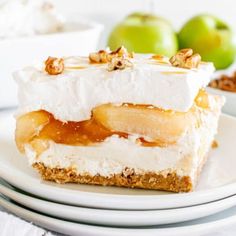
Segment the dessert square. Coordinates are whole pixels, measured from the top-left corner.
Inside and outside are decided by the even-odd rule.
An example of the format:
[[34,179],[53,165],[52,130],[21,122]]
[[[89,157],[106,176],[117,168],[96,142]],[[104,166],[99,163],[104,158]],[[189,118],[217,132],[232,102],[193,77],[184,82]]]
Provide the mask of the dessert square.
[[16,72],[14,76],[18,86],[19,107],[16,117],[16,143],[19,150],[27,156],[30,165],[37,169],[43,179],[63,183],[75,183],[118,186],[125,187],[164,190],[176,192],[186,192],[191,191],[195,188],[199,175],[206,160],[217,130],[218,121],[224,101],[222,97],[208,94],[204,89],[207,85],[214,70],[213,63],[201,62],[200,56],[193,53],[191,49],[182,50],[170,59],[159,55],[143,55],[130,53],[122,47],[113,52],[102,50],[96,53],[92,53],[87,57],[48,58],[44,65],[28,67]]

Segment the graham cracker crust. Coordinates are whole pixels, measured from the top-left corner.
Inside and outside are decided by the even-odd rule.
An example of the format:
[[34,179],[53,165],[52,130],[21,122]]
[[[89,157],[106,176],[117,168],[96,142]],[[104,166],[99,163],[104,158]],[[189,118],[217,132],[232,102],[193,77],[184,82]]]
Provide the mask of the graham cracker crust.
[[54,181],[58,183],[73,183],[88,184],[108,186],[117,186],[122,187],[137,188],[158,190],[162,190],[174,192],[188,192],[193,190],[193,184],[189,176],[178,177],[176,173],[170,173],[166,176],[150,172],[143,175],[135,174],[134,171],[124,171],[120,174],[116,174],[110,177],[106,177],[98,175],[94,176],[86,175],[78,175],[74,169],[70,168],[67,169],[63,168],[50,168],[41,163],[34,163],[33,167],[38,170],[44,180],[50,181]]

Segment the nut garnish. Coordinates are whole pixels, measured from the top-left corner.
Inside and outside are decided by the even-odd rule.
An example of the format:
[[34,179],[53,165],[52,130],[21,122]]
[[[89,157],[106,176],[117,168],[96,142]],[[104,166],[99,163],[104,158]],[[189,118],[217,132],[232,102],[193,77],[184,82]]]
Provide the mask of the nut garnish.
[[129,168],[127,167],[123,170],[122,175],[127,178],[135,174],[135,172],[133,168]]
[[129,53],[125,47],[122,46],[117,49],[118,50],[113,51],[105,50],[101,50],[97,52],[91,53],[89,55],[89,59],[91,63],[106,63],[111,62],[112,58],[116,57],[120,57],[133,58],[133,53]]
[[227,75],[223,75],[218,79],[216,79],[210,82],[209,85],[210,87],[220,89],[226,91],[232,92],[236,92],[236,72],[234,72],[233,75],[229,76]]
[[52,75],[56,75],[61,74],[64,70],[64,60],[63,58],[49,57],[48,58],[45,62],[45,70],[48,74]]
[[113,56],[123,57],[121,56],[129,58],[133,58],[133,52],[130,53],[124,46],[119,47],[117,50],[111,52],[110,55],[111,56],[115,57]]
[[126,68],[127,67],[132,67],[133,65],[133,64],[129,59],[122,56],[123,57],[116,57],[112,58],[108,65],[108,71],[119,70],[117,69],[121,70]]
[[179,67],[188,69],[197,68],[201,61],[201,56],[198,54],[193,54],[193,50],[189,48],[185,48],[187,49],[181,49],[181,50],[177,52],[177,54],[171,57],[170,60],[169,60],[172,65],[176,67]]
[[133,58],[133,53],[128,52],[126,48],[122,46],[117,49],[118,50],[113,51],[105,50],[101,50],[97,52],[89,54],[89,59],[91,63],[108,63],[108,71],[119,70],[125,69],[127,67],[132,67],[133,65],[131,61],[130,62],[130,58]]
[[108,51],[104,50],[100,50],[100,51],[92,53],[89,54],[89,58],[90,62],[95,63],[107,63],[108,61],[107,56],[109,53]]

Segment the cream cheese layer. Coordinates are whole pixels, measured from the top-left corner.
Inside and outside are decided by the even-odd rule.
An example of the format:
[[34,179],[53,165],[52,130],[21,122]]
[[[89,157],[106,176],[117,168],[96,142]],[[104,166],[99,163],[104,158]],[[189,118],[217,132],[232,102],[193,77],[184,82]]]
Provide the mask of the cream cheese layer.
[[80,121],[89,119],[93,108],[102,104],[111,103],[119,105],[123,103],[142,104],[151,105],[166,110],[185,112],[189,110],[193,104],[194,100],[200,89],[208,84],[214,68],[212,63],[201,63],[197,69],[185,69],[175,67],[168,63],[168,60],[159,62],[146,55],[137,55],[132,59],[133,67],[122,70],[108,71],[107,64],[90,64],[87,57],[75,57],[65,58],[65,69],[62,74],[56,75],[50,75],[45,72],[42,66],[34,66],[28,67],[14,73],[14,77],[18,85],[19,108],[17,114],[20,115],[29,112],[42,109],[52,113],[56,119],[63,121]]

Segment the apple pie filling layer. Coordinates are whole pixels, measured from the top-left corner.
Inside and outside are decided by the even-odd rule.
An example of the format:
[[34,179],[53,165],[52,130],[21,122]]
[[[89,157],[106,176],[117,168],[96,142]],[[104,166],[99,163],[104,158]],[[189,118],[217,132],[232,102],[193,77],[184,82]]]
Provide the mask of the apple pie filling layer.
[[166,176],[170,173],[175,173],[179,176],[189,176],[192,183],[195,183],[198,169],[209,150],[215,134],[217,130],[218,119],[220,112],[209,112],[202,115],[202,122],[199,128],[188,130],[178,141],[178,143],[164,147],[155,146],[149,147],[144,147],[136,143],[136,135],[130,135],[126,138],[121,138],[115,134],[101,142],[95,145],[81,146],[68,145],[57,143],[51,140],[36,139],[32,142],[24,145],[26,155],[30,164],[40,163],[51,169],[55,168],[66,169],[72,168],[76,173],[83,176],[85,175],[94,176],[98,175],[108,177],[112,176],[115,174],[121,174],[125,170],[129,169],[134,170],[137,175],[142,175],[146,173],[154,173]]
[[[136,142],[143,146],[160,146],[162,147],[175,144],[188,130],[200,127],[202,120],[202,114],[205,112],[212,112],[219,109],[216,104],[219,98],[203,93],[197,98],[194,106],[187,112],[181,112],[165,111],[151,106],[124,104],[120,106],[109,104],[102,105],[93,109],[91,119],[86,121],[76,122],[69,121],[65,123],[55,119],[53,115],[47,112],[42,110],[28,113],[22,116],[17,119],[16,140],[19,150],[24,151],[24,145],[30,143],[33,145],[38,146],[38,140],[51,140],[56,143],[77,146],[87,146],[102,142],[109,137],[115,135],[127,139],[129,135],[137,135]],[[38,147],[41,151],[42,147]]]

